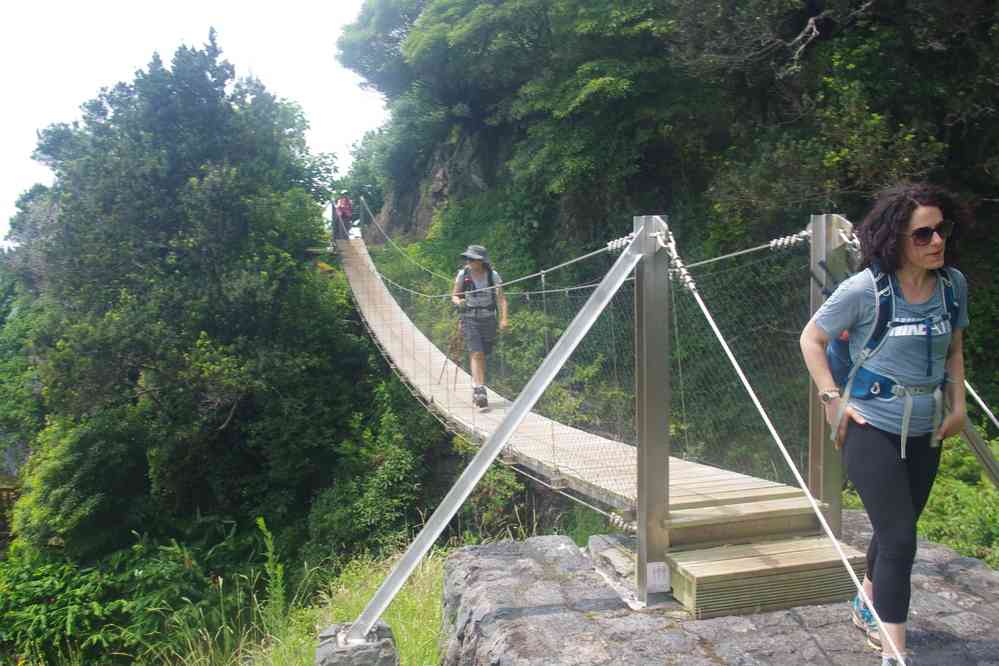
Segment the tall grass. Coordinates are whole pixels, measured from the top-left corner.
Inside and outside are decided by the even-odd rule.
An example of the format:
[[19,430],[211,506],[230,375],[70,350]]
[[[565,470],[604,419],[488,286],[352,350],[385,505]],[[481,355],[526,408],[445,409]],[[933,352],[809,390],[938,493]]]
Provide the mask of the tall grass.
[[[278,557],[272,535],[261,517],[256,523],[264,539],[266,556],[263,587],[260,583],[259,574],[234,576],[230,579],[218,578],[218,603],[212,608],[194,607],[162,610],[168,619],[169,639],[150,646],[135,660],[137,664],[176,664],[184,666],[246,666],[250,664],[281,666],[312,666],[314,659],[321,610],[310,605],[305,591],[314,583],[317,571],[306,566],[298,591],[288,603],[285,596],[284,568]],[[262,586],[264,591],[263,597],[256,593]]]
[[[168,642],[150,646],[135,660],[137,664],[166,664],[188,666],[307,666],[313,665],[319,632],[330,624],[351,622],[358,617],[396,561],[396,557],[386,560],[362,558],[349,563],[339,576],[323,586],[318,597],[311,600],[299,593],[286,605],[275,597],[279,590],[269,580],[265,582],[266,595],[261,599],[252,591],[259,588],[257,581],[244,577],[220,583],[218,611],[212,612],[198,609],[196,613],[164,610],[172,620]],[[439,663],[442,626],[443,555],[435,551],[421,563],[382,617],[392,629],[402,666],[431,666]],[[230,613],[220,619],[221,609],[234,607],[224,599],[225,595],[235,595],[246,613]],[[275,559],[264,569],[272,576],[278,573]],[[306,578],[314,583],[318,571],[308,571]]]
[[[442,633],[443,553],[435,550],[423,560],[387,609],[382,618],[392,629],[402,666],[434,666],[440,663]],[[396,561],[398,557],[380,561],[364,558],[351,562],[325,592],[326,608],[323,616],[331,623],[351,622],[358,617]]]

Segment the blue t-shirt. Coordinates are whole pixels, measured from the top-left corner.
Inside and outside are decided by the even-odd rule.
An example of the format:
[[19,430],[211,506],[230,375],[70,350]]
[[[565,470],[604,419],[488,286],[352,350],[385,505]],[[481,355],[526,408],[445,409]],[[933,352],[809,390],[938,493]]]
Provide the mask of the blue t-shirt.
[[[899,290],[895,294],[895,309],[893,323],[887,331],[881,348],[863,364],[864,368],[891,378],[899,384],[913,386],[937,385],[943,382],[952,328],[966,328],[969,323],[967,307],[967,285],[965,276],[955,268],[948,268],[958,306],[956,322],[948,321],[942,287],[938,279],[932,296],[925,303],[909,304]],[[857,359],[874,323],[875,311],[875,288],[871,272],[865,269],[845,280],[813,316],[813,321],[829,338],[836,338],[844,331],[849,331],[851,358]],[[852,399],[850,404],[873,426],[888,432],[900,434],[904,399],[893,395],[883,395],[867,400]],[[934,402],[932,395],[914,396],[909,435],[919,435],[931,432],[933,427]],[[927,325],[930,330],[931,357],[927,360]]]

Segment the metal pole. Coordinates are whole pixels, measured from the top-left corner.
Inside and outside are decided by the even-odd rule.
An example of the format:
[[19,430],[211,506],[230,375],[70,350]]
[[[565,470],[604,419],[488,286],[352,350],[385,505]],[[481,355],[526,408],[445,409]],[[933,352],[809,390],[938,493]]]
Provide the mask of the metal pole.
[[978,394],[969,382],[965,380],[964,385],[968,394],[972,397],[973,400],[997,428],[999,428],[999,421],[989,407]]
[[[818,398],[818,388],[810,379],[808,400],[809,414],[808,485],[810,493],[826,505],[824,514],[834,534],[839,538],[842,528],[841,503],[842,481],[843,475],[841,457],[831,444],[823,406]],[[822,266],[828,266],[830,252],[839,242],[837,231],[840,218],[834,214],[811,215],[810,224],[810,274],[831,282],[829,275]],[[810,315],[814,315],[826,298],[822,288],[827,285],[819,284],[813,276],[810,280]]]
[[669,514],[668,484],[669,474],[671,388],[670,339],[669,257],[666,252],[661,252],[656,234],[665,233],[666,223],[658,216],[634,217],[634,226],[643,260],[635,271],[635,288],[636,418],[638,434],[637,473],[637,501],[638,565],[636,569],[636,589],[639,600],[644,604],[649,603],[649,594],[668,590],[665,556],[669,546],[668,533],[663,525]]
[[497,428],[480,449],[377,591],[362,613],[342,638],[348,642],[362,642],[412,572],[434,543],[532,408],[642,257],[638,247],[642,234],[638,233],[612,267],[517,398]]
[[988,443],[979,434],[970,420],[967,417],[961,434],[962,434],[970,448],[984,468],[986,475],[997,489],[999,487],[999,463],[993,455]]

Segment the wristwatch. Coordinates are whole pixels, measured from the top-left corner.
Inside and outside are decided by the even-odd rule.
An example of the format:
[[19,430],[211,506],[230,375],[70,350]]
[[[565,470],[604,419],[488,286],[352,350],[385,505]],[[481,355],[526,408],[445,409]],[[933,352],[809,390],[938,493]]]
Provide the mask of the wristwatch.
[[819,398],[821,402],[825,405],[840,397],[840,391],[836,387],[831,389],[827,389],[819,392]]

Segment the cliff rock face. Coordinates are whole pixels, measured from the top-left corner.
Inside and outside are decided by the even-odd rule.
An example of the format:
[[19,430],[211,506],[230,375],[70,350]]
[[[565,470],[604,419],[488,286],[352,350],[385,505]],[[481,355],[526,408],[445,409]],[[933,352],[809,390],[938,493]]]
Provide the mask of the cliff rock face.
[[[846,603],[804,607],[745,616],[690,621],[674,610],[632,611],[596,570],[591,560],[567,537],[536,537],[523,542],[505,542],[462,549],[448,558],[445,569],[444,612],[446,640],[444,665],[570,665],[733,664],[752,665],[849,664],[868,665],[878,663],[877,654],[866,648],[863,633],[852,625]],[[921,541],[913,573],[913,596],[909,629],[909,647],[921,664],[974,665],[999,665],[999,574],[975,559],[962,557],[946,547]],[[844,513],[844,541],[863,549],[871,533],[865,514],[849,510]]]
[[389,234],[422,239],[431,225],[434,212],[453,198],[462,198],[486,191],[493,183],[495,175],[505,158],[494,149],[498,142],[486,133],[462,134],[453,141],[439,144],[421,180],[415,186],[386,193],[385,204],[376,220]]

